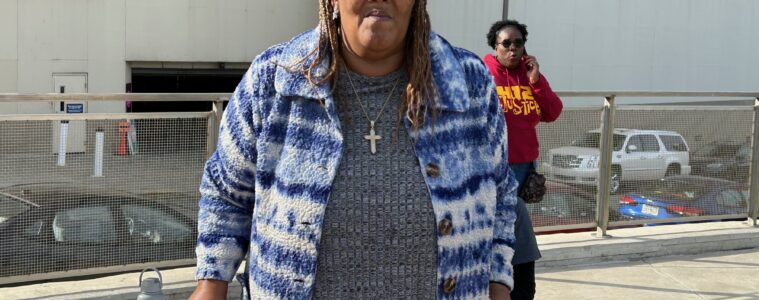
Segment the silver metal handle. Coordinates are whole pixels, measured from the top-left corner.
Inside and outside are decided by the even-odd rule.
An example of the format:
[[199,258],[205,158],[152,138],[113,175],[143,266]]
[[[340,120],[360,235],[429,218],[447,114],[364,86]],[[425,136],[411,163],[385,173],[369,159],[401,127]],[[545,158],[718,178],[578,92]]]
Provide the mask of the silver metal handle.
[[161,288],[162,290],[162,284],[163,282],[161,273],[155,268],[150,267],[152,268],[147,268],[143,269],[139,277],[139,287],[141,287],[143,275],[147,270],[151,270],[158,274],[159,278],[159,285]]

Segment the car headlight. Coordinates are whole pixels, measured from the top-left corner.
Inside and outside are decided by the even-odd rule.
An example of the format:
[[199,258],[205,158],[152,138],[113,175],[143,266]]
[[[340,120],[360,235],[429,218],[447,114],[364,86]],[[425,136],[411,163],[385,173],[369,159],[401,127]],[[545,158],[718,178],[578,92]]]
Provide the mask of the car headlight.
[[590,169],[594,169],[598,168],[599,157],[597,156],[585,156],[581,158],[584,163],[584,168]]

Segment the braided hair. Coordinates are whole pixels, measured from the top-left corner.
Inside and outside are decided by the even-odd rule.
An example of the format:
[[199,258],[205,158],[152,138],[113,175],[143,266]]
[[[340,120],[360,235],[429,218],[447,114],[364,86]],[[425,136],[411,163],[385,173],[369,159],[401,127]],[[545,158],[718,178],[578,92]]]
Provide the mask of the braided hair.
[[[433,121],[436,113],[434,107],[436,92],[432,72],[432,67],[429,49],[429,42],[431,31],[430,19],[426,9],[427,0],[416,0],[414,5],[405,43],[405,54],[404,63],[409,79],[400,107],[399,116],[404,116],[411,122],[413,129],[418,129],[425,121],[428,109]],[[312,52],[316,57],[309,66],[305,66],[304,71],[306,77],[312,85],[318,85],[331,80],[333,91],[336,87],[339,74],[338,70],[344,63],[341,58],[341,46],[342,38],[340,28],[339,19],[332,19],[335,8],[332,0],[319,0],[319,35],[318,46]],[[325,75],[318,77],[313,72],[323,59],[329,59],[329,70]]]

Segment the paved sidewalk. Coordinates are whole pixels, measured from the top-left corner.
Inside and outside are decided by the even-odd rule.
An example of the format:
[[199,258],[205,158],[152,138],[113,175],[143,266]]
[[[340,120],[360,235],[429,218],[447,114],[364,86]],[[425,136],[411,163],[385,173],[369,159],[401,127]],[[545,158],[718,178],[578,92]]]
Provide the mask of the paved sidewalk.
[[537,285],[536,299],[612,299],[616,300],[633,299],[711,299],[719,300],[734,299],[759,299],[759,248],[743,250],[718,252],[706,254],[648,259],[631,262],[620,262],[570,267],[550,268],[539,268],[536,275]]
[[[592,265],[552,268],[538,268],[536,277],[537,283],[537,292],[536,299],[560,299],[564,300],[579,299],[611,299],[615,300],[634,299],[712,299],[716,300],[739,299],[759,299],[759,248],[750,250],[728,251],[698,255],[669,257],[622,263],[618,262]],[[0,298],[5,299],[135,299],[137,276],[133,273],[90,281],[51,283],[25,287],[0,289]],[[169,299],[186,299],[195,284],[188,275],[192,273],[192,268],[163,271],[164,277],[170,283],[164,288],[171,294]]]

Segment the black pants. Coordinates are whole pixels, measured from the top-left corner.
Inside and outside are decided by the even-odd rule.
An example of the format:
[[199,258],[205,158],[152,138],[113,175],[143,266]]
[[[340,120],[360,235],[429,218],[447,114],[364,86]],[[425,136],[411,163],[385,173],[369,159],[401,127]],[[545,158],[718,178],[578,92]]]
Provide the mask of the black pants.
[[531,300],[534,298],[536,289],[535,276],[535,261],[526,263],[514,265],[514,274],[513,276],[515,289],[510,294],[512,300]]

